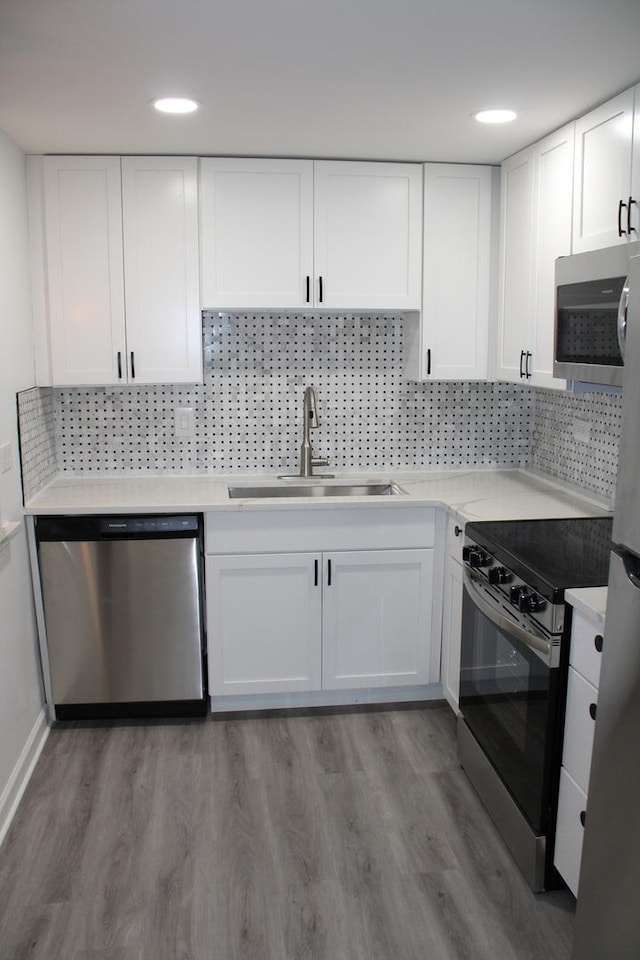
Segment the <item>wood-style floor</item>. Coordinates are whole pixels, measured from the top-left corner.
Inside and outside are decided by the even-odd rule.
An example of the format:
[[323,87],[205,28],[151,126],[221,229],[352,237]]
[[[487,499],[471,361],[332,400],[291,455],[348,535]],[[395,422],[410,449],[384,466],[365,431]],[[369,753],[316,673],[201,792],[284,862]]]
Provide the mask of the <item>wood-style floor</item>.
[[438,704],[429,708],[332,714],[53,730],[0,853],[0,960],[297,960],[566,960],[570,955],[574,899],[566,892],[531,895],[456,761],[454,719],[448,707]]

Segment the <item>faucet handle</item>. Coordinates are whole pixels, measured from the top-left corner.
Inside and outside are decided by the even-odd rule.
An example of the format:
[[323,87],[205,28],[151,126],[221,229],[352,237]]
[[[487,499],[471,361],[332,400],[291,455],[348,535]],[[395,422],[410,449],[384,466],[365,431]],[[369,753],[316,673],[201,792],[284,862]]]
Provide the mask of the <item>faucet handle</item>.
[[311,467],[329,466],[329,460],[325,457],[311,457]]

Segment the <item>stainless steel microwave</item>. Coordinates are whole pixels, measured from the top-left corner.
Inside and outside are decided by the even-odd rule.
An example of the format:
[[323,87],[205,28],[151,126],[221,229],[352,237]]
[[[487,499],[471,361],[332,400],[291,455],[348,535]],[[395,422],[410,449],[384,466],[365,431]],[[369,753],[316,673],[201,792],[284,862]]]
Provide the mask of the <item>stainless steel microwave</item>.
[[553,372],[555,377],[600,384],[622,385],[628,290],[627,276],[629,256],[640,254],[640,242],[634,242],[560,258],[556,262],[556,300],[554,357]]

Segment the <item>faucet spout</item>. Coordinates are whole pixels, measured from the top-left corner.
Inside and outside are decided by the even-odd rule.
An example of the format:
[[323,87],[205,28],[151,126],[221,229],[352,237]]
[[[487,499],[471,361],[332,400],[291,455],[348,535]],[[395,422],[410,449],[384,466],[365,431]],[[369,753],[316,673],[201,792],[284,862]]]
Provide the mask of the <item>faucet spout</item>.
[[[318,416],[316,395],[313,387],[309,386],[305,389],[303,401],[303,438],[300,453],[300,462],[299,473],[294,476],[287,476],[281,475],[281,479],[313,478],[313,468],[328,465],[327,458],[314,457],[310,437],[310,431],[319,427],[320,421]],[[332,478],[334,474],[321,474],[320,477],[327,478]]]

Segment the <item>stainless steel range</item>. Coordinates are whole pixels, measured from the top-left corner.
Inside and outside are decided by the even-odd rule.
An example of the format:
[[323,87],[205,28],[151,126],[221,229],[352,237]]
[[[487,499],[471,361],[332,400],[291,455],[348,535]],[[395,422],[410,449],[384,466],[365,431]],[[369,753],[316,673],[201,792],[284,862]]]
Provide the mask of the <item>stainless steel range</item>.
[[539,891],[561,883],[552,865],[558,786],[562,746],[571,608],[564,603],[565,589],[606,584],[612,521],[610,517],[590,518],[468,523],[463,557],[465,572],[463,606],[458,744],[460,761],[533,890]]

